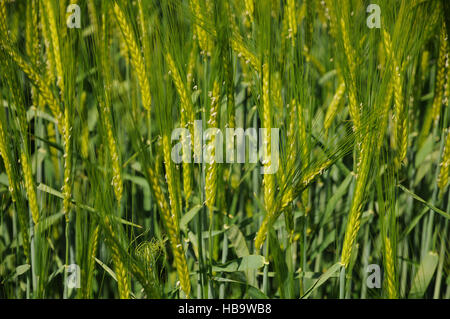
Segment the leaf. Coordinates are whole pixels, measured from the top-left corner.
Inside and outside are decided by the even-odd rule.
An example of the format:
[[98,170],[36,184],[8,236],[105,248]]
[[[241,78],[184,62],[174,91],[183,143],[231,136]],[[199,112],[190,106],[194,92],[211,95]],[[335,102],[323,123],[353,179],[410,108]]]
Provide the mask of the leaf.
[[330,216],[331,214],[334,210],[339,199],[343,197],[347,193],[347,189],[353,179],[353,174],[351,173],[350,172],[341,184],[337,189],[328,202],[325,210],[324,217],[323,217],[321,225],[325,224]]
[[9,187],[9,181],[7,175],[5,173],[1,173],[3,174],[0,174],[0,184],[2,184],[8,187]]
[[115,272],[104,263],[100,260],[95,257],[94,257],[96,262],[117,282],[117,278]]
[[342,266],[340,262],[338,262],[332,266],[322,275],[319,278],[305,293],[301,298],[302,299],[307,299],[311,294],[314,291],[327,281],[329,278],[334,277],[334,275],[341,267]]
[[27,111],[26,118],[27,116],[27,121],[30,122],[35,118],[33,117],[38,117],[53,123],[56,124],[56,119],[51,115],[43,111],[38,109],[34,106],[33,106]]
[[248,294],[255,299],[268,299],[268,296],[264,294],[261,290],[255,287],[244,282],[234,280],[226,278],[214,277],[213,276],[212,280],[219,282],[233,283],[241,285],[246,286]]
[[244,257],[232,260],[224,264],[214,265],[212,268],[213,271],[218,272],[233,272],[244,271],[252,269],[256,269],[260,268],[264,266],[265,260],[263,256],[259,255],[249,255]]
[[15,272],[10,274],[11,275],[6,276],[1,283],[3,284],[7,282],[15,279],[19,276],[27,272],[31,267],[29,264],[24,264],[16,267]]
[[250,253],[247,245],[244,236],[237,225],[232,225],[228,230],[227,234],[232,246],[234,247],[237,257],[242,257],[250,255]]
[[429,210],[426,206],[411,222],[409,222],[408,226],[405,231],[401,234],[400,239],[401,240],[403,240],[412,230],[417,225],[420,220]]
[[422,298],[425,293],[437,267],[439,258],[435,252],[430,251],[424,258],[421,263],[417,272],[414,278],[411,289],[409,293],[409,298]]
[[273,259],[273,263],[275,272],[275,276],[277,280],[280,290],[280,294],[281,298],[292,298],[294,294],[294,289],[293,285],[292,274],[289,274],[288,266],[284,257],[285,253],[281,248],[277,237],[273,229],[269,233],[269,245]]
[[409,190],[405,187],[403,185],[399,184],[398,186],[407,193],[415,199],[419,201],[432,210],[444,217],[448,219],[450,219],[450,214],[447,213],[438,208],[431,204],[427,202],[423,199]]
[[193,219],[202,208],[204,206],[200,205],[196,205],[185,214],[181,217],[179,225],[180,225],[180,229],[184,231],[187,231],[187,226],[189,222]]
[[338,70],[334,69],[332,70],[331,70],[326,73],[319,79],[318,84],[322,86],[328,81],[332,80],[336,75]]
[[145,178],[137,176],[126,174],[124,174],[123,177],[124,180],[128,180],[142,188],[144,201],[143,202],[143,206],[144,210],[148,211],[151,210],[150,193],[150,188],[148,182]]
[[429,135],[427,139],[424,142],[418,151],[416,156],[415,157],[415,166],[418,167],[421,165],[426,158],[432,152],[434,144],[433,141],[433,136],[431,135]]
[[26,264],[18,266],[16,268],[16,275],[14,276],[19,276],[23,274],[28,271],[31,267],[29,264]]
[[[317,280],[324,274],[321,272],[316,272],[308,271],[304,272],[302,271],[298,271],[295,273],[299,274],[295,276],[295,279],[304,278]],[[339,274],[336,273],[330,276],[331,278],[335,277],[339,277]]]
[[50,227],[55,224],[64,216],[64,212],[61,211],[61,212],[51,215],[39,221],[36,226],[36,233],[40,234],[47,230]]
[[221,234],[225,232],[227,230],[214,230],[216,231],[211,231],[211,233],[210,235],[209,231],[206,231],[202,232],[202,238],[205,239],[209,238],[210,236],[211,235],[211,237],[214,237]]
[[64,271],[65,267],[65,265],[61,265],[59,268],[49,275],[47,283],[49,283],[57,276]]
[[326,236],[318,248],[312,253],[311,258],[312,259],[316,258],[316,256],[320,254],[332,243],[336,240],[336,230],[334,229],[332,230],[326,234]]
[[[38,190],[43,191],[56,197],[63,199],[64,197],[62,193],[44,184],[40,183],[37,188]],[[132,226],[138,228],[142,228],[142,226],[133,223],[118,217],[112,214],[111,218],[125,225]],[[79,203],[72,199],[72,204],[82,209],[93,213],[97,213],[97,211],[93,208],[87,205],[86,205]]]
[[196,257],[198,260],[198,241],[197,237],[193,232],[189,231],[188,234],[189,241],[192,245],[193,250]]

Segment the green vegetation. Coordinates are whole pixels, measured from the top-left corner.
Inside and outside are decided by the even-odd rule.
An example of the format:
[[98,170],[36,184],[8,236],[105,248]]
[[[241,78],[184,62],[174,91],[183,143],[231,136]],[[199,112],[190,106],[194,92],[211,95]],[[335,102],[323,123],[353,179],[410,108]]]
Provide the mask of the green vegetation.
[[[378,0],[380,28],[374,27],[378,14],[369,1],[345,0],[147,0],[44,0],[0,1],[0,298],[450,298],[450,266],[449,241],[450,195],[448,185],[450,159],[449,109],[449,63],[450,5],[444,0]],[[266,136],[267,147],[259,148],[261,161],[250,163],[248,139],[246,163],[187,160],[202,151],[195,148],[194,122],[201,120],[203,130],[219,127],[226,141],[226,128],[280,128],[279,149],[274,149],[272,135]],[[261,169],[272,163],[275,151],[279,151],[279,167],[275,174],[261,174]],[[380,288],[370,286],[376,273],[367,270],[372,263],[380,265]],[[204,151],[214,156],[217,133],[205,142]],[[171,159],[177,143],[182,147],[182,164]],[[179,141],[172,141],[172,131],[185,127]],[[67,20],[80,18],[81,28],[68,27]],[[70,3],[79,5],[80,11],[67,10]],[[224,142],[224,156],[232,152]]]

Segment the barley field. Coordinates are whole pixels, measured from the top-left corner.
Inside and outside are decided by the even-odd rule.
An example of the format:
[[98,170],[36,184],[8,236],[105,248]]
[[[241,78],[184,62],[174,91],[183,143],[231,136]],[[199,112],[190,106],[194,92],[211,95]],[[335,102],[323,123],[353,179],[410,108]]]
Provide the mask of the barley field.
[[450,3],[444,0],[119,0],[0,0],[0,298],[130,298],[134,299],[279,298],[351,299],[380,298],[450,299],[450,194],[448,190],[450,158],[449,67]]

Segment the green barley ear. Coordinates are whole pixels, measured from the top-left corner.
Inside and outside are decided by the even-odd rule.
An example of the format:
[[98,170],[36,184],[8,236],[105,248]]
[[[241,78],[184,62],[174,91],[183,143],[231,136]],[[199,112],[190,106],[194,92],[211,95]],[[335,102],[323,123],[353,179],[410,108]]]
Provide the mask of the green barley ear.
[[64,122],[62,113],[60,109],[59,101],[54,95],[46,83],[43,79],[33,67],[28,63],[14,50],[5,43],[0,41],[0,43],[5,51],[12,59],[15,63],[28,77],[39,90],[44,100],[48,105],[52,112],[57,122],[58,128],[61,133],[63,132],[63,122]]
[[33,221],[36,226],[39,220],[39,211],[36,194],[36,189],[34,183],[29,156],[25,150],[21,150],[21,162],[23,170],[24,176],[25,187],[28,197],[29,204],[32,217]]
[[[302,168],[305,169],[309,166],[310,158],[309,160],[310,155],[309,146],[306,128],[307,123],[305,117],[305,111],[301,103],[297,103],[295,100],[292,102],[297,104],[296,108],[298,116],[299,134],[299,143],[301,146],[301,154],[300,158],[302,163]],[[309,190],[306,188],[303,192],[301,197],[302,203],[305,209],[305,214],[307,214],[309,210],[309,203],[308,205],[309,197]]]
[[358,105],[357,99],[356,86],[356,74],[355,76],[356,68],[356,53],[350,41],[348,29],[344,19],[341,19],[340,23],[342,34],[344,49],[347,60],[349,73],[349,82],[346,86],[348,90],[349,106],[349,112],[354,124],[354,130],[359,132],[360,124],[360,109]]
[[260,70],[261,64],[261,63],[258,57],[248,49],[244,43],[244,41],[239,35],[235,34],[234,33],[231,39],[231,44],[232,48],[238,55],[243,61],[243,64],[247,65],[248,64],[252,67],[254,71],[258,72]]
[[105,224],[109,231],[111,235],[110,244],[113,262],[115,267],[115,271],[117,279],[118,284],[119,298],[122,299],[129,299],[130,295],[130,288],[129,284],[128,275],[125,265],[122,260],[119,248],[116,242],[117,240],[116,236],[111,224],[109,216],[105,216]]
[[[55,178],[56,180],[60,180],[60,166],[58,156],[58,151],[55,147],[49,146],[49,150],[50,156],[54,170]],[[56,144],[56,135],[55,124],[51,122],[49,123],[48,123],[46,127],[47,129],[47,137],[50,143]]]
[[[89,156],[89,127],[88,125],[84,125],[81,129],[80,144],[82,158],[87,159]],[[81,95],[80,102],[80,106],[81,112],[85,117],[82,119],[87,122],[87,117],[88,115],[86,103],[86,98],[87,94],[84,90]]]
[[[38,0],[32,0],[28,2],[27,9],[26,37],[25,46],[27,55],[30,57],[30,61],[39,69],[40,61],[40,56],[39,58],[40,50],[39,32],[38,15],[39,15],[38,8]],[[36,96],[36,92],[32,91],[32,95],[34,102],[36,106],[39,105],[35,102],[39,98]]]
[[420,62],[420,68],[421,78],[422,82],[424,82],[426,78],[426,76],[429,71],[430,53],[431,52],[427,50],[422,53],[422,54]]
[[141,261],[144,266],[145,275],[148,280],[152,286],[157,287],[160,283],[160,271],[157,262],[160,257],[165,258],[165,250],[164,248],[166,239],[158,239],[154,238],[150,241],[142,242],[135,250],[137,258]]
[[[44,57],[46,65],[45,72],[45,80],[48,85],[52,85],[56,79],[55,70],[55,59],[51,39],[50,28],[48,22],[44,14],[40,14],[40,22],[45,50],[45,57]],[[43,3],[41,0],[39,8],[42,13],[45,9]]]
[[400,65],[392,47],[392,43],[390,35],[386,30],[383,30],[383,41],[385,46],[386,54],[389,58],[392,64],[393,83],[394,99],[395,106],[394,113],[394,148],[396,151],[395,161],[398,168],[406,157],[408,137],[407,130],[407,117],[403,94],[403,81],[401,73]]
[[254,16],[254,5],[253,1],[255,0],[244,0],[245,7],[245,11],[246,17],[247,15],[251,23],[252,23],[254,19],[253,14]]
[[153,169],[148,166],[147,172],[150,186],[152,190],[158,205],[162,214],[162,218],[168,232],[171,245],[175,260],[175,264],[180,281],[181,288],[189,299],[191,288],[189,272],[183,247],[180,240],[180,231],[177,216],[172,213],[165,197],[163,193],[157,177]]
[[89,239],[88,250],[88,264],[86,274],[86,281],[85,279],[86,284],[84,288],[84,298],[88,299],[92,297],[92,286],[94,271],[96,254],[97,254],[98,243],[99,233],[99,226],[96,226]]
[[[47,83],[39,74],[35,67],[23,58],[15,49],[11,47],[11,39],[5,19],[0,19],[0,46],[5,52],[14,62],[28,77],[39,91],[45,103],[47,103],[57,121],[59,130],[62,133],[63,116],[60,110],[59,101],[54,95]],[[4,5],[4,0],[0,1],[0,10],[2,13],[2,17],[6,17],[6,9]]]
[[327,109],[327,110],[324,121],[324,128],[327,133],[329,129],[336,115],[337,115],[338,107],[345,92],[345,82],[341,82],[338,87],[334,96]]
[[205,29],[207,19],[204,14],[205,11],[202,6],[199,0],[190,0],[189,3],[193,14],[195,18],[194,25],[195,23],[195,34],[197,38],[199,47],[200,47],[202,55],[210,56],[213,49],[213,42],[210,36]]
[[443,22],[441,26],[439,41],[439,49],[438,58],[436,66],[435,91],[430,113],[425,119],[419,138],[419,147],[423,144],[430,132],[431,127],[437,125],[439,120],[443,99],[445,88],[445,79],[446,69],[448,69],[448,61],[449,57],[448,46],[448,36],[446,30],[445,22]]
[[[264,137],[263,148],[265,153],[264,156],[264,165],[270,165],[271,151],[271,142],[270,129],[272,126],[272,115],[270,99],[270,72],[268,63],[264,63],[262,67],[262,112],[261,116],[262,120],[262,125],[266,130],[266,136]],[[272,219],[272,215],[274,214],[275,202],[275,178],[274,174],[265,174],[263,178],[263,184],[264,204],[266,215],[262,223],[255,239],[255,246],[258,250],[263,244],[269,227],[269,223]]]
[[[266,128],[266,135],[264,143],[264,149],[267,150],[265,161],[265,165],[270,165],[271,151],[271,141],[270,130],[272,127],[272,109],[270,99],[270,89],[269,85],[270,81],[270,75],[269,64],[265,63],[263,66],[263,81],[262,88],[263,106],[262,123],[264,128]],[[275,176],[272,174],[265,174],[263,179],[264,187],[264,200],[265,208],[267,212],[271,212],[274,205],[275,187]]]
[[[289,176],[294,172],[296,161],[296,150],[298,146],[296,136],[296,121],[295,117],[290,116],[290,114],[296,114],[297,110],[297,104],[295,99],[292,99],[290,103],[287,106],[287,131],[286,135],[287,143],[287,147],[286,152],[287,156],[286,163],[284,171],[282,175],[282,179],[281,184],[286,185]],[[282,199],[282,207],[287,207],[292,202],[293,198],[293,189],[289,186],[286,191],[286,195]],[[293,236],[294,230],[292,223],[293,216],[292,211],[287,211],[286,226],[289,232],[290,239],[292,240]]]
[[449,135],[448,130],[447,128],[447,133],[446,140],[443,153],[442,160],[440,164],[440,169],[438,179],[438,185],[440,192],[441,197],[443,195],[448,184],[449,173],[450,159],[450,133]]
[[[212,213],[214,209],[216,199],[217,189],[217,174],[218,165],[215,161],[216,147],[216,142],[215,144],[216,136],[214,135],[210,138],[210,143],[205,147],[213,149],[209,152],[212,159],[211,164],[207,165],[206,175],[205,182],[205,189],[206,205],[209,209],[211,221],[212,221]],[[208,122],[208,126],[211,128],[217,128],[219,123],[218,119],[220,96],[219,86],[217,81],[214,81],[211,97],[210,116]]]
[[[8,144],[6,126],[6,117],[2,106],[0,109],[0,159],[3,159],[3,162],[8,180],[9,187],[8,188],[11,195],[11,198],[16,208],[19,225],[22,233],[23,249],[27,262],[30,262],[30,250],[31,246],[29,234],[29,214],[23,202],[19,182],[18,171],[17,173],[12,160],[13,153],[11,148]],[[29,197],[30,199],[30,209],[32,213],[33,220],[39,219],[38,210],[36,214],[37,203],[35,203],[35,199],[30,197],[30,196],[35,196],[33,185],[30,189]],[[27,182],[31,181],[28,173],[25,180],[25,188],[28,192]],[[20,154],[26,157],[26,154],[23,150]],[[30,167],[28,164],[27,169],[27,174]],[[25,162],[28,159],[24,159]]]
[[5,126],[5,115],[2,107],[0,110],[0,156],[3,160],[8,180],[9,188],[12,200],[16,207],[19,224],[22,234],[24,254],[28,262],[30,262],[30,246],[31,248],[29,233],[29,215],[22,202],[22,200],[18,177],[13,167],[11,150],[8,146],[7,142]]
[[60,38],[58,30],[60,30],[60,26],[58,26],[57,20],[57,16],[55,12],[54,6],[54,2],[51,0],[43,0],[45,10],[49,24],[49,28],[52,44],[53,51],[53,55],[55,63],[57,79],[57,83],[59,87],[61,92],[61,96],[64,98],[65,94],[64,75],[62,58],[61,55]]
[[[266,214],[255,237],[255,248],[260,249],[263,245],[270,227],[276,220],[288,207],[291,202],[299,195],[303,193],[310,186],[312,182],[334,163],[334,159],[326,158],[318,162],[314,165],[310,165],[306,170],[300,167],[299,170],[289,174],[283,186],[284,188],[278,192],[274,207],[273,207],[271,212]],[[338,157],[350,151],[348,147],[342,147],[341,153]],[[289,191],[290,188],[293,191]]]
[[88,0],[87,3],[88,12],[90,21],[94,29],[93,31],[96,32],[98,32],[99,28],[99,24],[97,15],[97,11],[94,0]]
[[391,243],[391,239],[387,237],[384,238],[385,251],[384,258],[385,258],[386,272],[386,276],[388,295],[390,299],[394,299],[398,298],[397,293],[396,282],[395,273],[396,275],[395,268],[395,264],[394,255]]
[[295,47],[295,41],[297,33],[297,25],[296,10],[295,1],[293,0],[287,0],[286,7],[287,5],[288,25],[289,26],[288,33],[288,37],[291,39],[292,43],[292,47]]
[[3,36],[7,34],[8,34],[7,19],[6,21],[7,16],[7,12],[5,4],[6,0],[0,0],[0,32],[1,32]]
[[173,59],[171,54],[167,52],[165,57],[169,68],[169,72],[172,78],[180,98],[181,104],[181,126],[188,129],[190,133],[190,138],[183,132],[181,137],[181,141],[183,145],[183,154],[182,152],[183,160],[183,185],[186,202],[189,202],[189,199],[192,193],[192,166],[189,162],[191,155],[186,151],[192,149],[193,127],[195,116],[191,99],[189,96],[189,91],[184,83]]
[[105,126],[108,149],[110,152],[111,160],[113,175],[112,180],[112,184],[115,194],[118,203],[120,203],[122,198],[123,190],[122,170],[120,162],[120,158],[116,140],[113,133],[113,126],[112,126],[110,110],[104,102],[99,102],[100,106],[99,107],[102,115],[102,119]]
[[104,88],[102,88],[98,102],[98,108],[100,112],[103,125],[104,125],[106,133],[105,137],[107,146],[110,153],[112,169],[113,174],[111,184],[112,184],[117,201],[120,205],[123,193],[122,167],[121,166],[120,153],[118,147],[117,139],[114,134],[111,110],[112,100],[112,89],[111,76],[109,72],[109,64],[111,60],[107,43],[109,39],[107,29],[106,31],[107,25],[105,16],[102,17],[103,23],[100,32],[99,42],[102,43],[100,52],[99,65],[103,79]]
[[178,185],[174,171],[173,163],[171,157],[171,144],[168,136],[164,133],[162,140],[163,152],[164,160],[164,164],[166,172],[166,180],[168,188],[169,194],[169,199],[170,207],[172,211],[171,215],[174,222],[176,224],[178,223],[178,219],[180,216],[180,210],[178,198]]
[[64,155],[64,184],[62,190],[64,198],[63,201],[63,210],[65,214],[66,221],[69,221],[69,215],[71,208],[72,184],[72,177],[71,179],[72,170],[72,123],[71,117],[68,106],[65,110],[64,125],[63,133]]
[[363,139],[359,148],[359,161],[356,167],[355,183],[355,187],[346,228],[341,257],[341,263],[344,267],[348,267],[361,222],[362,209],[366,199],[366,191],[370,176],[372,172],[372,166],[374,159],[374,154],[372,148],[377,142],[377,134],[374,133],[370,126],[364,128],[364,134],[357,132],[355,133],[357,141],[361,136]]
[[144,60],[141,53],[133,31],[123,11],[119,5],[115,3],[113,8],[116,18],[121,30],[129,51],[131,56],[131,63],[137,74],[138,80],[140,87],[142,101],[144,108],[149,112],[151,108],[151,100],[150,87],[147,73],[145,65]]
[[0,155],[3,159],[3,161],[8,179],[9,189],[13,202],[17,202],[17,194],[16,196],[18,189],[15,187],[17,186],[14,180],[13,172],[11,162],[10,155],[8,150],[8,146],[6,136],[6,132],[3,126],[2,119],[0,119]]
[[433,124],[436,126],[438,123],[444,98],[445,84],[446,77],[445,75],[447,72],[449,60],[448,41],[448,36],[446,30],[446,25],[443,21],[440,33],[440,40],[439,55],[437,63],[437,69],[435,91],[435,95],[433,101],[432,111]]

